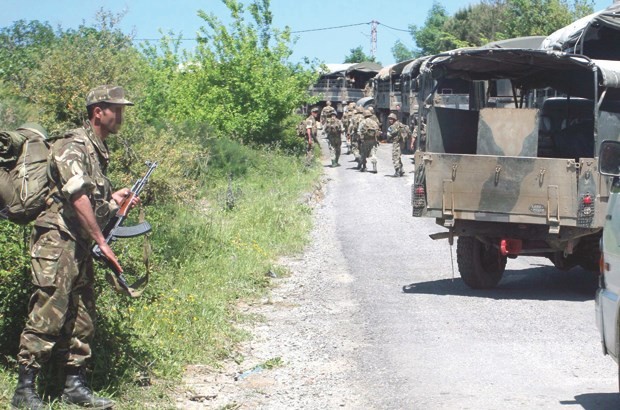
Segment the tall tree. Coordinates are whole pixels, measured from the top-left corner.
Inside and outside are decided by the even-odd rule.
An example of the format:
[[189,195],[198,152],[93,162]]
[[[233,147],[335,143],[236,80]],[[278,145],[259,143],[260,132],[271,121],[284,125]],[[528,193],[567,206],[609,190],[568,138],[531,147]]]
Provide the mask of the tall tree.
[[364,52],[362,46],[357,47],[350,50],[350,54],[345,57],[343,63],[358,63],[366,61],[376,62],[375,57],[368,56]]
[[[492,41],[525,36],[548,35],[572,22],[593,12],[593,0],[587,0],[552,0],[483,0],[479,3],[460,9],[452,16],[448,15],[444,7],[436,1],[432,5],[424,26],[420,27],[409,25],[410,32],[419,49],[418,53],[422,55],[434,54],[454,48],[480,46]],[[405,51],[398,41],[393,48],[393,53],[396,59]]]
[[415,50],[408,48],[404,43],[398,40],[394,45],[391,50],[394,58],[396,62],[399,62],[411,59],[416,57],[420,54]]

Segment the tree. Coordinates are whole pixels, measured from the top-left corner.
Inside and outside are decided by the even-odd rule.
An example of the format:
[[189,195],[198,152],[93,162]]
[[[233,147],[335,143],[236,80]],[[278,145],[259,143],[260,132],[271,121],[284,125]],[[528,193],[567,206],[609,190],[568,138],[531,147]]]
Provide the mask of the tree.
[[409,29],[412,36],[417,45],[420,49],[420,55],[430,55],[439,53],[457,47],[455,36],[444,29],[445,24],[449,21],[449,17],[444,7],[436,1],[434,1],[426,19],[423,27],[419,28],[414,25],[410,25]]
[[368,56],[364,52],[362,46],[355,47],[357,48],[350,49],[350,54],[344,58],[343,63],[358,63],[366,61],[376,62],[375,57]]
[[285,137],[286,122],[293,111],[308,99],[307,89],[317,77],[314,70],[289,62],[292,42],[290,28],[279,30],[272,27],[272,17],[269,0],[255,0],[246,7],[238,0],[223,0],[230,13],[232,22],[227,27],[214,15],[199,11],[198,15],[206,24],[199,33],[196,52],[178,75],[174,76],[168,94],[173,98],[167,102],[166,114],[178,121],[187,121],[210,124],[217,135],[255,144],[280,144]]
[[[438,2],[433,3],[423,27],[409,25],[411,34],[419,49],[419,54],[424,55],[434,54],[456,48],[481,46],[492,41],[525,36],[548,35],[572,22],[593,12],[593,2],[589,0],[574,0],[569,4],[567,0],[483,0],[479,3],[459,10],[452,16],[447,15],[445,8]],[[402,46],[397,42],[393,49],[400,53],[404,52]]]
[[505,18],[505,27],[504,32],[507,38],[523,36],[544,35],[548,35],[593,11],[592,1],[584,0],[574,0],[571,5],[565,0],[508,0]]
[[410,49],[406,46],[398,39],[394,45],[391,50],[394,58],[396,62],[399,62],[412,59],[419,56],[419,53],[414,50]]

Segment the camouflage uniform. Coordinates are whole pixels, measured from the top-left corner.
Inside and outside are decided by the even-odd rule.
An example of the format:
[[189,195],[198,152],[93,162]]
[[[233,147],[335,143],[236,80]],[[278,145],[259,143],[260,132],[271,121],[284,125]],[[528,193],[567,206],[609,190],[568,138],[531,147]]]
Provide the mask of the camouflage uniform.
[[351,142],[351,151],[356,159],[354,160],[358,162],[358,168],[362,167],[361,166],[360,159],[361,158],[360,151],[360,141],[359,126],[364,118],[363,113],[363,107],[357,107],[355,113],[350,120],[350,122],[348,131],[350,136]]
[[373,172],[377,172],[377,161],[376,157],[377,147],[377,137],[380,131],[380,126],[375,120],[371,118],[371,114],[367,109],[364,113],[364,119],[359,123],[358,133],[362,139],[360,165],[361,163],[361,170],[365,172],[367,159],[370,158],[373,168]]
[[342,143],[341,136],[343,131],[343,127],[342,123],[336,116],[334,112],[330,118],[326,120],[325,129],[329,143],[329,147],[331,162],[332,167],[339,166],[339,163],[338,163],[341,152],[341,147]]
[[[306,118],[305,122],[306,126],[306,134],[308,129],[312,130],[311,131],[312,139],[315,143],[318,143],[317,132],[317,122],[315,117],[311,114],[310,116]],[[318,112],[318,109],[314,108],[313,107],[312,112]],[[307,139],[307,134],[306,137]]]
[[392,141],[392,159],[395,171],[394,176],[401,176],[404,174],[403,165],[401,159],[401,146],[405,141],[406,135],[405,130],[405,126],[397,120],[395,114],[390,114],[389,119],[394,119],[394,122],[388,127],[387,134],[388,141]]
[[68,366],[82,367],[91,355],[90,343],[94,333],[95,317],[95,300],[93,290],[94,275],[92,258],[90,254],[91,241],[87,232],[81,226],[69,199],[74,195],[84,193],[90,200],[99,226],[103,227],[118,207],[112,199],[112,185],[105,175],[109,160],[108,147],[94,133],[88,121],[84,127],[70,131],[54,143],[50,151],[49,168],[51,179],[51,190],[45,211],[37,218],[31,239],[31,254],[32,278],[35,290],[31,298],[28,320],[20,339],[19,364],[37,368],[47,361],[55,344]]
[[320,117],[320,122],[323,126],[330,117],[332,113],[336,112],[336,110],[331,106],[331,102],[327,100],[327,105],[321,110]]

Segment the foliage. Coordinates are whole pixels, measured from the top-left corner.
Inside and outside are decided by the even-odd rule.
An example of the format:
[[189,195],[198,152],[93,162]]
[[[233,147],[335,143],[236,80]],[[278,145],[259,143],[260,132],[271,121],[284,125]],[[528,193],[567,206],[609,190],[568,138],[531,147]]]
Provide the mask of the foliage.
[[401,61],[410,53],[415,56],[435,54],[457,48],[481,46],[493,41],[525,36],[548,35],[578,19],[593,12],[593,2],[589,0],[575,0],[571,3],[564,0],[483,0],[479,3],[458,10],[452,17],[448,15],[445,8],[438,2],[434,2],[422,27],[411,25],[409,27],[412,37],[419,49],[411,51],[399,41],[394,46],[392,50],[395,59]]
[[419,53],[414,50],[408,48],[404,43],[399,40],[397,40],[391,50],[394,58],[396,62],[399,62],[412,59],[417,57]]
[[370,56],[365,54],[361,45],[357,47],[350,50],[350,54],[345,57],[343,63],[359,63],[367,61],[376,62],[375,56]]
[[26,81],[30,75],[30,70],[36,68],[45,55],[46,51],[56,40],[56,36],[51,26],[47,22],[18,20],[10,26],[0,29],[0,75],[8,85],[9,83],[15,93],[26,89]]
[[[217,137],[225,136],[245,143],[279,145],[285,137],[284,125],[295,109],[307,101],[307,87],[314,82],[316,75],[314,71],[288,61],[292,52],[290,47],[292,43],[290,29],[279,30],[272,27],[272,19],[268,0],[254,1],[246,8],[237,0],[223,0],[231,14],[232,22],[228,28],[214,15],[199,10],[199,15],[206,23],[199,34],[199,44],[194,55],[182,62],[182,69],[174,71],[176,61],[171,45],[165,46],[160,53],[152,48],[147,55],[151,58],[151,72],[161,68],[172,77],[166,88],[161,87],[163,73],[148,85],[147,94],[156,99],[148,105],[159,105],[159,114],[175,120],[206,123],[212,127]],[[161,101],[167,102],[162,108]],[[245,20],[248,13],[251,19]],[[159,91],[152,92],[155,86]]]

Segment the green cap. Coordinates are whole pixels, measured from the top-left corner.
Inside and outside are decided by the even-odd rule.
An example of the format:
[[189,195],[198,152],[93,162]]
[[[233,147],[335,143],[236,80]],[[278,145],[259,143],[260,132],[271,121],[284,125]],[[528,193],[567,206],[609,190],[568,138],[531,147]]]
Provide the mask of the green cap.
[[125,98],[125,90],[119,86],[103,85],[95,88],[89,91],[86,97],[86,106],[101,102],[104,102],[112,104],[126,105],[133,106],[134,104],[130,101]]

